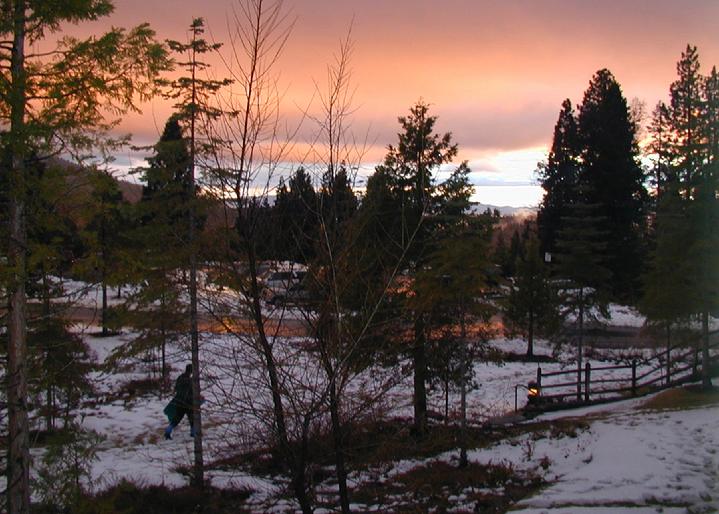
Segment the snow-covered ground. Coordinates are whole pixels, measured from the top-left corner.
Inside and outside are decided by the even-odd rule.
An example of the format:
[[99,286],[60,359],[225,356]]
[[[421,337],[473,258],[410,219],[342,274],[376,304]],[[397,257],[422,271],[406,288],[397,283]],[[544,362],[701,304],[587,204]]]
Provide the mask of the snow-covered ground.
[[[661,412],[637,410],[643,399],[635,399],[608,406],[545,415],[546,419],[582,415],[592,415],[591,427],[574,437],[508,440],[490,448],[469,452],[470,462],[511,463],[519,469],[540,470],[543,458],[551,463],[548,469],[541,471],[550,484],[538,494],[515,506],[522,512],[657,512],[686,512],[691,505],[691,512],[713,512],[718,506],[717,473],[719,462],[716,453],[719,435],[715,428],[719,415],[718,406],[690,410]],[[85,427],[105,436],[92,472],[92,486],[98,490],[125,478],[141,484],[184,485],[188,480],[177,469],[191,466],[193,443],[185,420],[176,430],[172,441],[164,441],[162,431],[166,422],[161,411],[169,398],[145,396],[131,401],[119,400],[83,409],[78,414]],[[515,385],[525,383],[534,376],[536,364],[515,362],[502,365],[478,364],[475,371],[479,387],[469,393],[470,417],[475,423],[513,409]],[[270,508],[281,513],[288,504],[276,501],[284,486],[268,479],[237,472],[209,472],[213,484],[222,487],[242,487],[254,491],[249,502],[260,512]],[[223,456],[230,427],[223,425],[223,415],[209,404],[205,412],[205,442],[208,461]],[[407,416],[411,415],[411,377],[407,376],[392,391],[393,415]],[[132,336],[127,334],[109,338],[85,337],[99,359],[105,358],[112,348]],[[121,382],[140,377],[142,372],[95,376],[100,391],[110,392]],[[523,351],[523,342],[498,340],[493,343],[506,351]],[[430,396],[430,408],[442,412],[443,394],[437,390]],[[396,473],[423,462],[396,462]],[[205,333],[204,346],[217,345],[216,336]],[[552,349],[539,342],[535,352],[549,354]],[[362,474],[352,478],[355,486],[362,482]],[[179,357],[174,369],[181,369],[183,360]],[[436,457],[451,460],[454,453]],[[37,448],[33,453],[38,456],[42,450]]]
[[[469,453],[470,462],[510,463],[518,469],[535,470],[548,481],[548,486],[515,506],[519,512],[601,513],[618,512],[715,512],[719,511],[718,462],[717,458],[719,405],[680,411],[641,410],[643,399],[633,399],[606,406],[545,415],[541,419],[549,420],[580,415],[589,417],[589,428],[569,437],[535,439],[529,435]],[[161,411],[169,399],[169,395],[120,398],[83,407],[76,415],[84,427],[103,435],[89,485],[97,491],[125,479],[141,484],[185,485],[187,478],[180,469],[192,466],[193,443],[186,420],[176,429],[170,442],[163,439],[162,433],[167,421]],[[227,335],[202,334],[205,407],[203,425],[206,462],[227,456],[228,442],[236,449],[252,447],[254,433],[260,429],[257,422],[243,416],[242,405],[230,414],[219,399],[228,398],[261,401],[262,390],[252,388],[251,364],[231,366],[241,355],[233,352]],[[489,363],[475,363],[476,387],[468,393],[469,418],[475,425],[513,410],[516,390],[520,408],[527,400],[523,387],[536,376],[537,363],[507,362],[500,365]],[[214,486],[244,488],[254,491],[248,503],[258,512],[284,512],[288,504],[278,499],[287,484],[237,471],[208,471],[208,477]],[[395,380],[384,401],[386,415],[409,418],[412,414],[412,378],[409,372]],[[147,371],[138,367],[115,373],[94,372],[93,378],[99,395],[108,397],[127,381],[147,377]],[[117,346],[133,338],[131,332],[108,338],[92,337],[98,327],[77,326],[99,362],[103,362]],[[535,354],[558,357],[558,363],[542,364],[543,369],[573,367],[574,356],[570,350],[558,351],[541,341],[535,343]],[[170,348],[174,379],[190,359],[185,347]],[[278,339],[277,344],[288,349],[283,358],[308,374],[308,365],[290,351],[296,341]],[[527,344],[522,341],[499,339],[490,343],[505,352],[524,353]],[[444,410],[444,392],[438,389],[430,391],[429,408],[441,414]],[[396,462],[390,474],[400,472],[427,461]],[[229,375],[231,369],[240,369],[249,373],[242,383]],[[639,323],[637,314],[627,310],[624,324]],[[368,477],[361,473],[352,475],[351,483],[358,486]],[[456,451],[433,458],[448,461],[456,457]],[[363,377],[361,387],[381,377]],[[452,392],[451,409],[457,409],[458,397]],[[590,360],[594,368],[607,362]],[[39,457],[44,450],[35,448],[32,455]],[[93,302],[83,295],[81,302]]]
[[[533,421],[581,419],[587,427],[569,435],[555,436],[533,432],[503,441],[490,447],[468,452],[468,460],[472,463],[510,466],[517,470],[531,471],[543,477],[549,484],[534,495],[515,504],[510,511],[525,514],[559,513],[563,514],[670,513],[719,513],[719,432],[715,429],[719,416],[719,405],[679,410],[652,410],[641,408],[647,397],[612,404],[543,415]],[[398,461],[391,470],[384,470],[383,477],[389,477],[404,473],[417,466],[427,465],[428,461]],[[473,512],[474,503],[458,500],[469,496],[461,493],[452,512]],[[457,454],[456,450],[436,457],[430,461],[456,462]],[[361,484],[363,476],[354,476],[354,481]]]
[[[642,401],[632,400],[614,406],[604,413],[596,414],[588,430],[579,433],[576,438],[544,438],[531,442],[533,458],[524,465],[538,464],[545,455],[551,462],[546,477],[551,483],[537,495],[519,502],[515,509],[525,514],[554,513],[679,513],[719,512],[719,431],[716,426],[719,419],[719,406],[677,410],[646,410],[636,407]],[[506,459],[519,465],[527,454],[520,452],[521,444],[513,447],[512,442],[505,442],[489,450],[474,452],[471,458],[481,461]]]

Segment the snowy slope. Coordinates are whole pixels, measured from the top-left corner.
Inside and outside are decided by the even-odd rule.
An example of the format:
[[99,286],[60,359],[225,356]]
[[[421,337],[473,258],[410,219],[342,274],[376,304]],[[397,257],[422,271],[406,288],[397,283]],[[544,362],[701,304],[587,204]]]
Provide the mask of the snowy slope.
[[[519,503],[517,511],[527,514],[547,512],[559,513],[682,512],[714,512],[719,511],[719,432],[716,427],[719,416],[719,406],[673,411],[635,410],[629,401],[594,421],[587,432],[579,434],[576,439],[543,439],[535,442],[534,453],[536,460],[546,455],[551,462],[548,477],[553,483],[538,495]],[[476,452],[472,457],[476,459],[512,459],[511,447],[503,444],[487,452]]]

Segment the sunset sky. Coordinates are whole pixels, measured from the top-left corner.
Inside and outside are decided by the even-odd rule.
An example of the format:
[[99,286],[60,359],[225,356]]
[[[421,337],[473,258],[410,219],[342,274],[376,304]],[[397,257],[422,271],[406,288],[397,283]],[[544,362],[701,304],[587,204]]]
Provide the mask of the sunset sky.
[[[354,103],[353,129],[363,137],[368,130],[373,148],[365,155],[368,168],[381,159],[388,144],[396,142],[397,118],[422,97],[439,118],[437,129],[452,132],[460,148],[459,160],[469,159],[477,189],[475,200],[496,205],[535,205],[540,199],[539,188],[532,186],[535,164],[545,156],[562,100],[567,97],[578,103],[594,72],[605,67],[614,73],[629,101],[635,97],[645,102],[649,113],[658,100],[667,98],[669,84],[675,79],[675,65],[687,43],[698,46],[703,73],[719,62],[719,0],[605,0],[598,2],[571,0],[286,0],[285,7],[296,22],[279,65],[289,120],[297,117],[291,105],[304,105],[314,90],[314,81],[324,80],[326,67],[352,23]],[[131,26],[148,20],[161,38],[185,39],[185,29],[193,17],[205,17],[209,36],[220,42],[227,39],[227,19],[235,0],[116,0],[116,11],[110,18],[75,29],[82,32],[97,31],[110,25]],[[154,143],[169,113],[168,106],[158,102],[145,106],[143,116],[129,118],[125,124],[139,143]],[[124,166],[141,163],[133,154],[119,155],[118,164]]]

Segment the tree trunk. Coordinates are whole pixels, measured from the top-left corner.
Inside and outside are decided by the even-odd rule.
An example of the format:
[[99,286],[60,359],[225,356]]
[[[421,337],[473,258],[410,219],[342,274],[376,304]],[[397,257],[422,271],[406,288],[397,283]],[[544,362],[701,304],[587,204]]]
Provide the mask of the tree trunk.
[[101,214],[99,232],[100,242],[100,246],[102,250],[101,275],[102,306],[101,309],[101,332],[103,337],[109,335],[108,326],[108,312],[107,289],[107,242],[105,222],[105,209],[106,209],[104,197],[101,202]]
[[162,388],[164,389],[168,383],[167,369],[166,360],[166,343],[165,336],[163,333],[162,337],[161,350],[161,376]]
[[704,390],[708,390],[712,388],[712,383],[710,371],[709,339],[709,313],[706,309],[702,314],[702,386]]
[[467,381],[469,374],[469,367],[471,363],[469,350],[467,346],[466,331],[466,325],[463,311],[460,316],[462,349],[462,367],[461,390],[461,414],[460,437],[460,453],[459,468],[466,468],[468,464],[467,453],[467,403],[466,399],[467,395]]
[[533,357],[534,327],[535,323],[534,316],[534,309],[530,307],[529,316],[528,334],[528,338],[527,357]]
[[[166,360],[167,331],[165,323],[165,316],[161,316],[160,323],[161,351],[161,378],[163,391],[166,388],[169,382],[168,377],[168,372]],[[165,313],[165,295],[163,292],[160,297],[160,313]]]
[[[45,416],[46,430],[49,434],[54,428],[53,409],[53,390],[52,385],[48,379],[46,390],[46,412]],[[43,264],[42,276],[43,292],[43,300],[42,317],[47,320],[50,318],[51,311],[50,290],[48,276]],[[46,339],[42,343],[44,347],[44,357],[46,365],[50,363],[51,353],[50,341]]]
[[444,421],[446,426],[448,423],[449,401],[449,388],[450,384],[448,378],[443,381],[444,388],[445,404],[444,415],[445,419]]
[[46,414],[45,418],[46,426],[46,430],[49,434],[53,429],[54,427],[52,411],[53,411],[53,407],[52,386],[48,385],[46,388]]
[[190,315],[191,355],[193,370],[192,379],[193,401],[194,458],[192,483],[196,488],[204,489],[204,470],[202,436],[201,389],[200,378],[199,342],[197,300],[197,261],[195,245],[194,184],[194,150],[193,152],[193,166],[191,184],[191,195],[189,213],[189,229],[188,236],[190,248],[190,274],[189,281]]
[[666,373],[666,385],[669,386],[671,382],[671,323],[667,321],[666,330],[667,338]]
[[25,0],[19,0],[14,3],[13,26],[14,35],[11,60],[10,108],[11,116],[9,161],[11,168],[9,173],[10,185],[10,235],[8,247],[8,264],[12,274],[9,283],[7,398],[8,408],[7,506],[9,514],[28,514],[30,509],[29,470],[30,466],[27,391],[27,339],[26,288],[27,265],[25,201],[26,197],[25,164],[26,141],[25,126],[26,94],[24,56],[26,12]]
[[204,471],[202,437],[201,393],[200,380],[199,345],[197,302],[196,275],[196,259],[194,250],[191,251],[190,275],[190,319],[191,347],[193,371],[192,378],[193,402],[194,455],[194,462],[192,483],[196,488],[204,489]]
[[581,401],[582,385],[582,371],[583,349],[584,312],[584,293],[583,288],[580,288],[579,297],[579,309],[578,322],[579,326],[578,345],[577,370],[577,401]]
[[192,379],[193,401],[194,461],[192,484],[197,488],[204,489],[204,464],[203,459],[201,397],[197,301],[197,256],[195,240],[195,211],[196,205],[195,179],[197,96],[197,88],[196,73],[197,65],[195,44],[197,32],[193,32],[193,39],[191,65],[191,89],[192,98],[190,124],[190,165],[189,176],[188,243],[190,247],[190,256],[189,260],[190,274],[189,281],[191,349],[193,370]]
[[333,357],[336,357],[336,350],[342,347],[340,343],[340,331],[339,324],[340,314],[333,309],[337,297],[335,288],[336,284],[333,280],[327,288],[329,301],[322,302],[322,306],[319,310],[315,330],[316,340],[318,344],[320,361],[328,381],[328,393],[335,464],[335,473],[338,485],[341,513],[346,514],[351,513],[347,481],[347,474],[345,462],[345,440],[341,417],[341,401],[337,386],[338,373],[341,368],[341,364],[333,362]]
[[413,392],[414,414],[414,432],[417,437],[422,437],[426,434],[427,422],[426,376],[426,364],[425,331],[424,322],[421,315],[417,315],[415,320],[414,333],[413,361],[414,367],[414,388]]
[[254,241],[250,234],[243,232],[251,226],[248,220],[244,219],[240,208],[236,225],[241,239],[246,246],[247,265],[250,276],[250,297],[252,318],[258,333],[258,337],[269,381],[273,405],[273,414],[276,432],[276,443],[288,466],[292,477],[292,488],[303,514],[312,514],[313,510],[307,491],[305,472],[306,463],[303,458],[296,459],[290,445],[285,418],[277,367],[272,348],[267,338],[265,330],[260,301],[261,293],[257,275],[257,261],[253,246]]
[[105,275],[104,268],[103,266],[102,289],[102,303],[101,316],[102,332],[102,336],[105,336],[109,335],[108,324],[108,311],[107,290],[107,286],[105,282]]
[[345,466],[344,449],[344,441],[339,409],[339,400],[337,396],[336,381],[332,376],[330,386],[330,410],[334,443],[336,475],[338,482],[341,509],[343,514],[350,514],[350,507],[349,496],[347,486],[347,474]]
[[463,377],[461,384],[461,413],[460,436],[460,453],[459,468],[466,468],[468,463],[467,454],[467,407],[466,394],[467,392],[466,377]]

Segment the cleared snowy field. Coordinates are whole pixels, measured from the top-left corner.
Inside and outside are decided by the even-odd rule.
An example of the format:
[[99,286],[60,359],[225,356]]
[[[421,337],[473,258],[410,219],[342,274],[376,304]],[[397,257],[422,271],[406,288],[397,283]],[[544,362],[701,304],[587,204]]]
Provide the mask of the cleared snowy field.
[[[539,471],[551,484],[537,495],[517,505],[521,512],[658,512],[688,512],[714,512],[718,508],[717,473],[719,462],[717,458],[719,406],[684,411],[666,412],[636,410],[644,399],[634,399],[607,406],[545,415],[547,419],[591,414],[591,426],[574,437],[508,440],[491,448],[469,452],[469,460],[475,462],[510,463],[519,469]],[[192,441],[186,420],[179,426],[170,442],[161,437],[166,421],[161,411],[170,397],[145,396],[130,400],[121,399],[80,410],[77,414],[84,427],[97,431],[104,437],[92,474],[91,488],[99,490],[126,478],[140,484],[185,485],[188,479],[177,470],[192,464]],[[513,409],[515,385],[525,383],[534,376],[537,364],[513,362],[502,365],[477,364],[475,370],[478,387],[469,393],[470,418],[476,423]],[[270,511],[283,512],[290,505],[278,499],[285,485],[266,478],[233,472],[214,472],[208,474],[214,486],[251,489],[253,493],[249,501],[260,512]],[[226,412],[210,401],[204,406],[206,461],[226,456],[228,437],[236,437],[239,430],[257,429],[248,422],[244,427],[228,426]],[[411,376],[407,376],[390,391],[391,415],[405,417],[411,416]],[[122,382],[147,376],[145,372],[137,371],[118,374],[98,374],[94,377],[100,394],[115,391]],[[109,338],[85,337],[99,360],[104,360],[114,346],[133,336],[126,334]],[[506,351],[522,351],[525,347],[521,341],[496,340],[492,343]],[[435,390],[430,399],[430,408],[442,412],[444,403],[443,392]],[[426,461],[396,462],[390,476]],[[217,335],[204,334],[203,347],[211,348],[219,344]],[[207,399],[215,396],[219,382],[204,385]],[[177,350],[175,370],[180,369],[186,360]],[[552,350],[540,342],[536,353],[549,354]],[[352,476],[352,483],[357,486],[370,476]],[[208,366],[204,372],[209,376],[217,376],[219,371]],[[449,461],[457,456],[453,453],[436,457]],[[457,509],[469,508],[457,499]],[[33,453],[37,458],[43,450],[35,449]],[[454,407],[458,400],[453,396],[451,402]]]
[[[531,470],[544,478],[549,486],[514,506],[522,513],[697,512],[719,512],[719,430],[719,405],[676,411],[642,410],[645,397],[607,405],[543,415],[540,421],[585,416],[590,426],[573,437],[539,437],[528,435],[469,452],[469,462],[509,464],[520,470]],[[189,481],[182,471],[192,466],[193,443],[186,420],[182,422],[168,442],[161,437],[167,421],[161,411],[172,394],[117,397],[117,391],[131,380],[148,378],[148,371],[136,366],[114,374],[95,372],[93,378],[99,400],[76,411],[77,422],[103,436],[87,487],[98,492],[124,479],[143,485],[183,486]],[[203,421],[206,463],[228,456],[228,451],[250,450],[256,443],[260,425],[242,402],[262,402],[262,375],[252,363],[240,362],[243,355],[227,353],[234,343],[225,335],[203,333],[202,344],[204,412]],[[503,364],[475,363],[475,387],[468,394],[469,421],[476,425],[514,410],[515,386],[525,385],[536,376],[537,363],[507,362]],[[258,512],[284,512],[293,505],[282,499],[286,484],[274,479],[237,472],[210,470],[207,476],[214,486],[252,490],[248,505]],[[412,414],[412,378],[407,365],[405,374],[396,378],[383,403],[383,414],[390,417],[410,418]],[[76,330],[82,334],[99,364],[105,361],[114,348],[132,339],[131,332],[107,338],[92,337],[98,327],[77,325]],[[543,363],[541,368],[557,370],[574,366],[572,351],[557,352],[541,340],[535,344],[535,354],[558,358],[556,363]],[[283,358],[296,368],[297,381],[313,379],[309,364],[289,350],[296,346],[296,340],[287,339],[276,342],[288,349]],[[398,461],[382,473],[387,478],[432,461],[454,461],[458,452],[449,452],[424,461]],[[173,381],[189,360],[189,353],[183,348],[170,348]],[[522,353],[527,349],[523,341],[498,339],[489,343],[504,352]],[[444,392],[438,389],[430,391],[429,408],[438,413],[444,412]],[[377,369],[356,380],[357,391],[385,378]],[[371,472],[353,473],[349,481],[354,488],[377,478]],[[628,311],[619,316],[627,324],[638,324],[636,314]],[[457,511],[471,510],[473,506],[463,504],[461,494],[455,501]],[[248,374],[240,382],[231,374],[239,368]],[[458,395],[450,394],[450,410],[457,410]],[[227,410],[227,397],[236,400],[236,410]],[[526,402],[526,391],[519,389],[519,407]],[[42,447],[31,450],[37,463],[43,452]],[[374,510],[370,505],[357,506],[359,511]],[[607,362],[590,359],[593,368]]]

